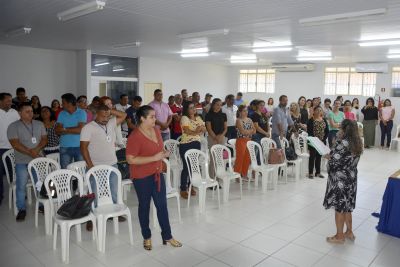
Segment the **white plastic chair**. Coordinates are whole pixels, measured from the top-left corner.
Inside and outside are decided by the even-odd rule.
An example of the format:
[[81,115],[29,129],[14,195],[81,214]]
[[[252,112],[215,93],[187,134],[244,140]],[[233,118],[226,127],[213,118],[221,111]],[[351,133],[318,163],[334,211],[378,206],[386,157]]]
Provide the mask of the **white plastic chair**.
[[93,225],[93,240],[96,240],[96,235],[97,231],[96,224],[96,218],[91,211],[87,216],[77,219],[67,219],[57,214],[57,210],[62,204],[73,196],[72,187],[72,179],[76,179],[78,183],[78,192],[81,197],[83,194],[83,177],[78,173],[70,170],[63,169],[52,172],[48,175],[44,182],[47,193],[51,196],[51,191],[48,183],[53,182],[55,186],[57,194],[56,202],[49,201],[53,216],[54,221],[53,244],[53,250],[56,250],[57,244],[57,240],[58,226],[60,226],[61,232],[61,239],[62,259],[63,263],[69,264],[69,244],[70,230],[72,226],[76,226],[77,241],[81,243],[81,224],[86,222],[91,221]]
[[54,153],[51,153],[46,155],[47,158],[50,158],[54,160],[59,163],[60,163],[60,153],[58,152]]
[[[301,171],[302,167],[302,160],[299,156],[296,160],[287,160],[286,157],[286,153],[285,155],[285,161],[287,162],[288,166],[289,164],[293,166],[293,170],[295,175],[295,180],[298,181],[302,176],[303,175]],[[289,141],[285,138],[284,137],[281,141],[281,145],[283,149],[283,150],[285,154],[285,149],[289,147],[290,146]],[[297,156],[297,153],[296,154]]]
[[[179,190],[177,190],[171,186],[171,168],[169,160],[165,159],[163,159],[163,161],[166,165],[166,172],[164,176],[165,180],[166,190],[166,195],[167,199],[174,198],[176,198],[177,202],[178,215],[180,224],[182,222],[181,218],[180,201],[180,195],[178,191]],[[153,227],[157,229],[157,221],[158,223],[157,216],[157,212],[153,202],[153,208],[152,206],[153,212]]]
[[227,145],[226,146],[232,149],[233,153],[232,154],[231,162],[232,160],[232,165],[234,165],[236,160],[236,139],[231,139],[227,141]]
[[[274,176],[275,168],[269,166],[264,162],[262,149],[260,145],[256,142],[252,141],[248,141],[247,144],[247,148],[249,152],[251,161],[250,168],[251,171],[252,169],[255,173],[255,186],[258,187],[258,175],[261,175],[262,181],[262,189],[264,193],[268,187],[268,184],[271,184],[270,188],[273,189],[277,183],[277,178],[276,180]],[[258,164],[257,159],[257,153],[260,159],[260,164]]]
[[278,181],[281,174],[279,170],[282,172],[285,179],[284,182],[287,183],[287,164],[288,163],[284,162],[280,164],[268,164],[269,150],[272,148],[277,148],[277,144],[274,140],[270,138],[265,137],[261,139],[261,145],[263,153],[264,159],[264,163],[269,165],[275,168],[275,176],[276,181]]
[[[5,167],[5,171],[9,188],[9,209],[11,210],[13,204],[14,210],[14,215],[16,216],[18,212],[18,210],[16,204],[16,185],[15,158],[14,149],[9,150],[3,154],[2,158],[3,166]],[[33,187],[32,183],[29,180],[26,186],[28,204],[32,204],[32,200],[31,191]],[[11,170],[8,167],[10,164]]]
[[[211,147],[211,154],[213,158],[214,167],[215,171],[215,175],[214,179],[218,179],[222,180],[223,184],[223,201],[228,203],[229,198],[229,194],[230,182],[233,180],[239,179],[240,187],[240,195],[242,199],[242,180],[241,175],[233,170],[231,156],[231,152],[229,148],[223,145],[216,144]],[[229,158],[225,160],[223,157],[225,150]]]
[[[206,156],[204,152],[196,149],[189,149],[185,154],[185,159],[187,166],[190,166],[189,171],[190,184],[188,192],[191,192],[192,187],[197,187],[199,191],[199,203],[200,213],[205,213],[206,198],[206,194],[207,188],[216,188],[218,197],[218,207],[220,207],[220,198],[219,185],[216,180],[209,177],[208,168],[208,164],[206,160]],[[190,205],[190,200],[191,194],[188,194],[188,209]],[[205,168],[202,168],[201,165],[205,160]]]
[[164,149],[170,152],[169,161],[171,166],[173,182],[172,183],[173,187],[177,190],[179,189],[180,183],[181,171],[182,173],[183,166],[179,151],[179,143],[177,140],[169,139],[164,142]]
[[[122,202],[122,193],[121,174],[119,170],[111,166],[105,165],[97,165],[99,166],[92,167],[86,174],[85,180],[88,185],[90,193],[96,192],[96,197],[97,207],[93,207],[93,212],[97,219],[98,224],[98,251],[105,253],[106,235],[106,226],[108,218],[113,218],[114,226],[114,233],[118,234],[119,231],[118,226],[118,216],[126,216],[129,228],[130,242],[133,246],[132,223],[130,209]],[[115,173],[117,178],[117,204],[113,203],[110,186],[110,177],[112,173]],[[93,190],[90,180],[94,178],[96,190]]]
[[[61,169],[59,163],[54,160],[49,158],[42,157],[38,158],[32,160],[28,165],[28,171],[31,181],[35,186],[33,187],[34,195],[36,200],[35,209],[35,227],[38,227],[38,223],[39,203],[42,203],[44,208],[45,230],[47,235],[52,235],[52,217],[51,210],[49,201],[53,201],[51,194],[48,198],[40,197],[40,191],[44,181],[49,174],[54,171]],[[33,175],[33,170],[36,174],[37,179],[36,184]]]
[[307,139],[302,139],[303,137],[299,135],[298,137],[295,137],[293,134],[292,138],[293,144],[294,142],[295,151],[298,156],[302,161],[300,172],[301,173],[300,178],[302,178],[305,174],[308,167],[308,161],[310,156],[309,153],[305,152],[306,148],[304,147],[307,145],[303,145],[303,147],[301,147],[300,142],[301,139],[303,142],[307,142]]
[[[400,126],[399,124],[396,128],[396,133],[394,137],[395,138],[392,138],[390,145],[389,150],[392,150],[394,146],[397,150],[397,152],[400,152]],[[395,146],[392,145],[395,143]]]

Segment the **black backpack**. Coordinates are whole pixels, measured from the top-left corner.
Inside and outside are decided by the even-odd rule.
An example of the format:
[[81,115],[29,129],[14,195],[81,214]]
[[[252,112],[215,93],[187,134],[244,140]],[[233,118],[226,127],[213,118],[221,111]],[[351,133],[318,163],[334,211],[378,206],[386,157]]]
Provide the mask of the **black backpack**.
[[121,176],[122,180],[125,179],[130,179],[130,174],[129,165],[126,160],[126,149],[121,149],[116,152],[117,160],[118,160],[117,164],[118,168],[121,173]]

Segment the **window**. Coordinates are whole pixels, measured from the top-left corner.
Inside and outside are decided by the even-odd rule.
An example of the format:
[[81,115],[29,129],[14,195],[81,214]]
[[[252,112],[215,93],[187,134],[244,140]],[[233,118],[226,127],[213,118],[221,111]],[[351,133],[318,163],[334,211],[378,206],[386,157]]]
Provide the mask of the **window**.
[[400,67],[393,67],[392,72],[392,88],[400,88]]
[[245,93],[251,92],[274,93],[275,89],[275,70],[269,69],[251,69],[247,70],[240,70],[239,79],[239,91]]
[[[324,89],[325,95],[349,95],[370,96],[374,96],[376,88],[376,73],[357,73],[354,68],[346,67],[329,67],[325,69],[325,87]],[[400,67],[399,69],[399,86],[400,84]]]

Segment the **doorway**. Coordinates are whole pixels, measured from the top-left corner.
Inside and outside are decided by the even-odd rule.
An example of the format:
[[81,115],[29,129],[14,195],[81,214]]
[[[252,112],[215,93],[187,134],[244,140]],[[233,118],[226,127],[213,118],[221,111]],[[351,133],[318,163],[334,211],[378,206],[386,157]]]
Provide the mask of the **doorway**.
[[161,89],[162,91],[162,83],[152,82],[145,82],[144,85],[144,102],[142,103],[147,104],[154,100],[154,91],[157,89]]

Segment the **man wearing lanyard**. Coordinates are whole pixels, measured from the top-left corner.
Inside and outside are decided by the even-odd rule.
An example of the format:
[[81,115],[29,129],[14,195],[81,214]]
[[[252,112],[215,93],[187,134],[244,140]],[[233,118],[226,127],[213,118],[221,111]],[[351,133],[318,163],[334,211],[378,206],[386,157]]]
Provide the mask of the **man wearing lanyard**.
[[[0,93],[0,126],[1,124],[0,131],[0,158],[1,159],[3,155],[7,151],[12,148],[7,136],[7,129],[10,124],[20,119],[18,112],[14,109],[11,108],[12,104],[12,98],[11,94],[7,93]],[[3,176],[5,175],[5,171],[8,166],[4,166],[2,161],[0,159],[0,204],[1,205],[3,198],[3,191],[4,193],[3,184]]]
[[[44,126],[42,122],[33,119],[33,109],[29,103],[22,103],[19,107],[20,120],[14,122],[8,127],[7,134],[9,141],[15,151],[16,175],[16,203],[18,211],[18,214],[16,218],[17,221],[24,221],[26,214],[26,205],[25,201],[26,193],[26,185],[28,181],[28,173],[27,166],[30,161],[41,156],[42,150],[47,145],[47,134]],[[35,173],[33,179],[37,181]]]
[[64,109],[59,115],[57,121],[56,132],[60,137],[60,162],[61,168],[66,169],[70,163],[83,160],[82,156],[80,152],[80,136],[81,130],[85,124],[87,120],[87,115],[85,111],[77,108],[77,101],[75,96],[71,93],[67,93],[62,96],[62,105]]
[[[97,165],[107,165],[112,166],[118,169],[116,153],[116,139],[115,128],[125,121],[126,113],[121,111],[111,109],[107,106],[102,104],[97,108],[95,121],[93,121],[84,126],[81,132],[80,139],[80,147],[81,153],[87,165],[87,170]],[[110,188],[113,202],[117,204],[117,178],[115,173],[112,173],[110,179]],[[93,178],[91,178],[90,182],[95,193],[95,184]],[[86,229],[91,230],[92,228],[91,224],[88,224]],[[123,221],[124,217],[120,217],[119,220]]]

